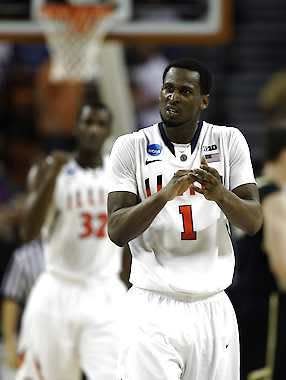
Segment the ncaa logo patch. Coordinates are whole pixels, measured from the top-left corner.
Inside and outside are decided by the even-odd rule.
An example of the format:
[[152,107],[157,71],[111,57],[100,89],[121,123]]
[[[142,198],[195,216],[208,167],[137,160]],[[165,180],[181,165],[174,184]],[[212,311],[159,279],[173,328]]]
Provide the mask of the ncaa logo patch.
[[74,167],[70,167],[66,168],[66,171],[65,171],[67,175],[73,176],[76,172],[76,168]]
[[158,144],[149,144],[147,147],[147,153],[151,155],[152,156],[156,156],[160,155],[160,154],[162,150],[162,146]]

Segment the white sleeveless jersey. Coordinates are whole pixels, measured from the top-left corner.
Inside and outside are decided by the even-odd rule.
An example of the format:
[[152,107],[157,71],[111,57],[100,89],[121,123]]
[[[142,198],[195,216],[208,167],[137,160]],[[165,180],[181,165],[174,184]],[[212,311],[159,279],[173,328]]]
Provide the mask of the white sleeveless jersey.
[[[234,256],[229,231],[227,219],[215,202],[206,200],[203,195],[189,191],[167,203],[146,231],[129,243],[133,258],[130,281],[136,286],[146,289],[165,292],[185,293],[199,296],[219,292],[231,284],[234,267]],[[202,156],[206,157],[208,164],[218,170],[225,187],[230,190],[247,183],[255,183],[248,146],[241,132],[236,128],[212,125],[201,121],[190,145],[173,144],[166,135],[163,122],[133,133],[119,137],[113,147],[110,163],[109,191],[127,191],[137,194],[142,201],[166,185],[177,170],[199,168]]]
[[75,161],[71,161],[62,168],[56,182],[52,204],[43,233],[46,241],[46,247],[45,252],[48,271],[73,279],[94,280],[113,276],[119,273],[121,266],[121,249],[111,242],[107,234],[107,185],[106,162],[103,168],[89,169],[82,169]]

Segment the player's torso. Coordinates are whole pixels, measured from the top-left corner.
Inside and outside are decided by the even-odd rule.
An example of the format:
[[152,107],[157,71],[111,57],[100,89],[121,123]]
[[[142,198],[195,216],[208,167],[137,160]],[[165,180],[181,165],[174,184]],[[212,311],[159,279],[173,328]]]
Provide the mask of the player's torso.
[[120,255],[116,246],[112,244],[107,235],[107,211],[106,207],[107,201],[107,177],[105,168],[87,169],[83,169],[74,161],[70,161],[62,170],[57,180],[54,193],[53,204],[50,216],[50,220],[47,221],[48,228],[47,237],[47,267],[57,271],[66,272],[67,275],[84,276],[95,274],[104,276],[113,271],[118,272],[119,268]]
[[[207,275],[213,273],[217,257],[232,254],[232,249],[227,228],[227,221],[216,203],[206,200],[204,196],[190,189],[182,195],[167,203],[148,228],[138,240],[134,240],[131,244],[135,253],[140,245],[144,250],[155,255],[156,259],[169,274],[174,284],[175,273],[181,277],[179,281],[182,285],[182,279],[191,275],[195,278],[196,274],[201,275],[202,271]],[[208,164],[218,170],[224,184],[228,189],[229,165],[228,148],[220,127],[214,126],[204,123],[200,131],[193,139],[191,146],[175,145],[171,146],[165,137],[161,126],[153,126],[141,131],[141,136],[135,140],[136,148],[136,177],[139,195],[142,200],[157,192],[169,182],[176,171],[199,168],[202,155],[206,157]]]
[[[214,128],[210,125],[204,124],[199,135],[190,146],[186,147],[173,144],[173,148],[168,146],[168,142],[164,142],[164,136],[160,132],[160,128],[152,127],[144,130],[145,142],[142,138],[138,144],[136,161],[137,165],[136,169],[136,173],[139,195],[141,199],[147,198],[165,186],[172,178],[176,171],[181,170],[187,170],[199,168],[202,156],[206,157],[209,166],[214,167],[219,173],[222,181],[228,188],[228,184],[225,183],[228,176],[229,166],[227,150],[219,130]],[[200,231],[218,220],[221,216],[221,211],[215,202],[211,202],[205,199],[204,196],[190,189],[181,196],[177,197],[166,205],[152,224],[151,228],[156,230],[160,224],[160,234],[167,239],[171,238],[177,240],[174,235],[174,232],[179,240],[194,240],[192,246],[197,245],[199,240],[195,230]],[[173,246],[170,241],[167,246]],[[170,231],[174,231],[171,235]],[[175,244],[177,252],[177,245]]]

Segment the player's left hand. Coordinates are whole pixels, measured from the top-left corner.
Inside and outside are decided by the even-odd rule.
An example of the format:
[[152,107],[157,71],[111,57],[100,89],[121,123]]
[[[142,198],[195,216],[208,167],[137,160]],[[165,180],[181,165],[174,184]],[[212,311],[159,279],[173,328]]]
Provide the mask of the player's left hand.
[[193,174],[195,177],[197,182],[201,184],[201,187],[196,186],[193,184],[192,186],[197,193],[203,194],[206,199],[214,201],[218,201],[220,200],[225,189],[221,181],[220,175],[217,170],[209,166],[205,157],[202,157],[201,164],[199,169],[194,169]]

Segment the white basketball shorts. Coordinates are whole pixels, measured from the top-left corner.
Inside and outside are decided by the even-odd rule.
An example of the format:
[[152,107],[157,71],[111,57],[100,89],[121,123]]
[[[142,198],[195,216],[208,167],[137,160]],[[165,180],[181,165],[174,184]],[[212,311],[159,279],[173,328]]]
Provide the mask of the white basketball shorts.
[[188,298],[181,297],[180,299],[174,297],[132,287],[125,298],[124,311],[121,322],[123,327],[122,332],[118,380],[230,380],[239,380],[239,341],[237,321],[233,308],[226,294],[222,292],[201,300],[192,301]]
[[20,345],[20,351],[25,351],[25,358],[16,378],[18,380],[30,379],[35,380],[79,380],[81,370],[85,373],[89,380],[115,380],[119,349],[118,342],[118,336],[119,332],[117,322],[118,310],[121,305],[120,300],[126,292],[125,285],[118,279],[98,282],[92,286],[88,283],[70,281],[58,278],[48,273],[43,273],[32,292],[23,318]]

